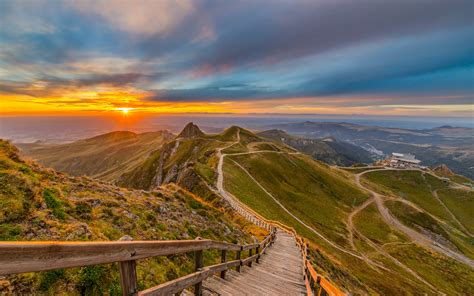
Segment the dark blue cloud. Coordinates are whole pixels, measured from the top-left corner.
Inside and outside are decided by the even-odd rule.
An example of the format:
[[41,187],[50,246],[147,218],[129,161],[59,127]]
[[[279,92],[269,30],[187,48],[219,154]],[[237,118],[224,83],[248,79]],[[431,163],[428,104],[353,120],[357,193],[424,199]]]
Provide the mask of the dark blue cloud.
[[[147,99],[161,101],[203,101],[273,99],[299,97],[344,96],[369,96],[373,97],[389,95],[404,97],[423,95],[423,104],[440,103],[434,99],[437,95],[461,97],[457,101],[451,100],[452,104],[471,100],[473,91],[474,45],[473,2],[465,0],[401,1],[386,0],[374,1],[203,1],[191,2],[179,18],[179,13],[170,8],[170,19],[180,19],[165,30],[158,26],[168,25],[159,20],[165,12],[156,10],[156,16],[134,15],[134,11],[123,11],[112,20],[91,2],[91,6],[78,9],[72,2],[30,1],[0,1],[0,63],[6,67],[0,75],[0,87],[3,92],[31,94],[29,85],[39,81],[48,85],[44,92],[57,87],[93,87],[98,85],[131,86],[154,94]],[[76,65],[83,60],[85,64],[96,58],[113,58],[123,60],[123,67],[101,64],[96,67],[82,68]],[[142,26],[143,32],[132,22],[141,18],[148,20],[147,27]],[[64,66],[74,62],[76,66]]]

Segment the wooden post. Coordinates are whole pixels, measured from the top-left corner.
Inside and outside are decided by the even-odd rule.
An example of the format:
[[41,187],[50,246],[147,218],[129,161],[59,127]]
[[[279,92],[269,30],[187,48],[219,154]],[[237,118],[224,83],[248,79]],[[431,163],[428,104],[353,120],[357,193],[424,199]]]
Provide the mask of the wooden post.
[[[241,246],[241,250],[237,251],[236,254],[236,260],[241,260],[241,252],[242,248]],[[238,272],[241,272],[241,262],[236,268],[237,273]]]
[[323,290],[320,284],[321,277],[320,279],[319,275],[316,280],[316,284],[317,283],[319,287],[317,296],[321,296],[322,294],[322,290]]
[[256,261],[256,263],[259,263],[260,255],[260,244],[258,247],[257,245],[256,252],[258,255]]
[[[120,280],[122,292],[122,296],[129,296],[136,295],[138,292],[137,284],[136,265],[136,260],[130,260],[128,261],[123,261],[119,263],[120,276]],[[133,238],[127,235],[120,238],[119,241],[132,241]],[[131,253],[131,257],[135,256]]]
[[[202,269],[203,265],[203,251],[201,250],[197,251],[195,251],[195,271],[198,271]],[[200,296],[202,295],[202,282],[198,282],[200,283],[195,284],[195,292],[194,290],[195,295]]]
[[[221,263],[225,263],[226,262],[226,258],[227,252],[226,250],[222,250],[221,253]],[[223,280],[224,278],[225,280],[226,270],[223,270],[224,271],[221,271],[220,276]]]
[[130,261],[124,261],[119,263],[120,273],[120,279],[122,291],[122,295],[125,296],[129,296],[136,295],[138,291],[137,290],[137,284],[136,267],[136,263],[135,259]]
[[[249,257],[251,257],[253,253],[253,249],[249,249]],[[252,267],[252,261],[249,261],[249,262],[248,266],[251,267]]]

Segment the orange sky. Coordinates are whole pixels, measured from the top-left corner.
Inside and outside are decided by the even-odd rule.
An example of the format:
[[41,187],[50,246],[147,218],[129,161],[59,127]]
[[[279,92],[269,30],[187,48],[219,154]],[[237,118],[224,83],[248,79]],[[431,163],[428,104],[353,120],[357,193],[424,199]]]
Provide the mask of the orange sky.
[[[60,96],[40,97],[33,97],[26,95],[0,95],[0,115],[77,115],[120,114],[123,108],[128,108],[131,114],[176,113],[271,113],[294,114],[346,114],[430,116],[468,116],[473,115],[473,105],[397,105],[393,104],[368,106],[343,106],[348,102],[352,102],[354,98],[310,98],[297,98],[256,100],[204,102],[164,102],[147,100],[147,93],[124,89],[124,90],[111,90],[106,92],[86,91],[82,90],[67,92]],[[363,102],[364,98],[356,98],[357,102]],[[373,98],[368,98],[364,101],[369,101]]]

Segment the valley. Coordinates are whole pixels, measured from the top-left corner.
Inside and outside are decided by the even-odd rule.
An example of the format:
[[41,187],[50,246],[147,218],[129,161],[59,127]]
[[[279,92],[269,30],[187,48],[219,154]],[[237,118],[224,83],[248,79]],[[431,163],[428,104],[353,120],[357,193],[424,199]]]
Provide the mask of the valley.
[[474,179],[474,151],[473,147],[474,128],[444,126],[428,129],[413,129],[391,128],[340,122],[316,122],[308,121],[303,122],[267,125],[264,129],[278,129],[290,134],[304,138],[320,140],[329,137],[356,145],[375,155],[372,159],[382,158],[394,152],[415,154],[422,161],[423,165],[432,167],[445,164],[456,173]]

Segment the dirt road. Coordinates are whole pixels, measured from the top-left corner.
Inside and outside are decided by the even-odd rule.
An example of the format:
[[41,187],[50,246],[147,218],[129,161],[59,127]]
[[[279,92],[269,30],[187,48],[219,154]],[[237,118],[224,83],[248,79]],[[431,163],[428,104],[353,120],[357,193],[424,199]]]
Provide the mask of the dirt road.
[[[428,237],[420,233],[405,225],[392,215],[384,203],[384,197],[371,189],[363,185],[360,181],[361,176],[368,173],[378,171],[387,170],[385,169],[376,169],[365,171],[356,175],[355,178],[357,186],[364,190],[370,192],[373,197],[378,210],[386,223],[400,231],[409,237],[413,241],[429,249],[443,254],[462,263],[466,264],[471,267],[474,267],[474,260],[471,259],[462,254],[452,250],[440,244]],[[389,170],[395,170],[394,168]]]

